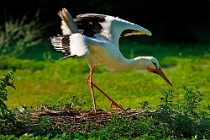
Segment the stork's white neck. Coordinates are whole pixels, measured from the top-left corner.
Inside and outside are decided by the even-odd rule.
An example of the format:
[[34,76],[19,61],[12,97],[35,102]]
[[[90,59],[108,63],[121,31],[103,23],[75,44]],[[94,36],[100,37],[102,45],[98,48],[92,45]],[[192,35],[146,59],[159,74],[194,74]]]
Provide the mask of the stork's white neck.
[[130,59],[126,59],[126,57],[122,63],[119,63],[119,65],[117,65],[117,67],[112,70],[115,72],[119,72],[127,70],[132,68],[137,69],[144,69],[148,64],[148,63],[152,57],[146,56],[142,56],[134,58]]

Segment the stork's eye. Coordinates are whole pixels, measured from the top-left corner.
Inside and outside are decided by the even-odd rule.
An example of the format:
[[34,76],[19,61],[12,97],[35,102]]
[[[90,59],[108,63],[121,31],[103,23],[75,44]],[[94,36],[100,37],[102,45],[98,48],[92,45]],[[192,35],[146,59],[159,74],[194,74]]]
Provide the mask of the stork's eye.
[[155,66],[157,69],[157,64],[154,62],[152,62]]

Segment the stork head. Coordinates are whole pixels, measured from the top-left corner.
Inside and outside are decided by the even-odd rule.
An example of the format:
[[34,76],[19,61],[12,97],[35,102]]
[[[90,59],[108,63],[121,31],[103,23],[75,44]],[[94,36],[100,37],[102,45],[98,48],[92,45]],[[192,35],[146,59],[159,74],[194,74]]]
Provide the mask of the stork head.
[[160,75],[168,84],[172,86],[171,82],[170,82],[162,70],[161,70],[159,62],[156,58],[151,56],[146,56],[148,57],[139,57],[135,58],[135,59],[138,64],[138,66],[142,66],[146,68],[148,72]]
[[158,61],[155,57],[148,57],[148,60],[146,65],[145,66],[148,71],[148,72],[160,75],[168,84],[172,86],[171,82],[170,82],[164,73],[161,69]]

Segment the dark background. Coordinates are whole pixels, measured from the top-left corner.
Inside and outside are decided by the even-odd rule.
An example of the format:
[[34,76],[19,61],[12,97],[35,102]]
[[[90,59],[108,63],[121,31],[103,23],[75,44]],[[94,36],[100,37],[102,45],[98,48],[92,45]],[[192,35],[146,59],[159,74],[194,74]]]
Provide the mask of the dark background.
[[209,43],[210,37],[210,0],[196,0],[192,1],[184,0],[128,0],[124,1],[110,0],[46,0],[35,0],[31,1],[27,0],[5,0],[1,1],[0,16],[0,24],[4,24],[4,22],[10,20],[11,18],[16,19],[21,18],[25,15],[27,16],[29,21],[34,19],[36,14],[39,10],[39,16],[41,23],[49,25],[45,32],[50,36],[60,33],[60,19],[57,12],[64,7],[66,7],[74,18],[78,14],[94,12],[92,13],[99,13],[111,15],[119,17],[138,24],[150,30],[153,34],[150,41],[159,42],[174,42],[178,43],[183,42],[190,42]]

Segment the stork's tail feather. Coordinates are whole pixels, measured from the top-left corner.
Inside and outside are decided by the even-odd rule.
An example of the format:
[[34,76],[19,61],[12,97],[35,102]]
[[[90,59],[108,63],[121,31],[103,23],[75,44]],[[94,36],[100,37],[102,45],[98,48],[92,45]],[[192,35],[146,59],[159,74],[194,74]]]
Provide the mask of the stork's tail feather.
[[75,33],[79,33],[79,31],[78,27],[77,27],[75,22],[74,21],[74,20],[71,15],[67,10],[68,9],[64,8],[62,10],[58,12],[58,14],[62,20],[61,22],[61,26],[62,32],[64,35],[69,35]]

